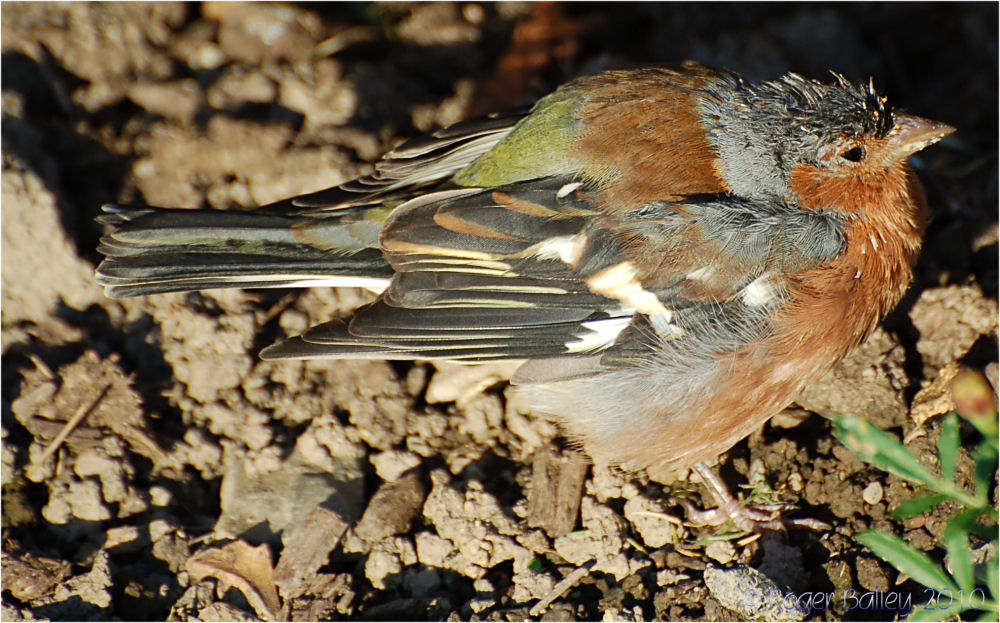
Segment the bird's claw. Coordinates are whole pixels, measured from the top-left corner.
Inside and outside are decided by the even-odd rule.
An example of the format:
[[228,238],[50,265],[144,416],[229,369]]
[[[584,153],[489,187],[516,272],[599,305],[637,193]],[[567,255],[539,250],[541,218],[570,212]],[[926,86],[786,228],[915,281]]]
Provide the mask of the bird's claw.
[[715,472],[705,466],[698,464],[693,469],[699,474],[703,483],[716,503],[716,508],[705,510],[697,509],[688,500],[677,500],[686,511],[688,524],[692,526],[721,526],[730,521],[737,529],[750,533],[760,533],[768,531],[776,531],[783,532],[790,528],[806,529],[820,532],[832,529],[829,524],[813,518],[782,518],[781,514],[797,509],[794,505],[786,503],[745,505],[735,499]]

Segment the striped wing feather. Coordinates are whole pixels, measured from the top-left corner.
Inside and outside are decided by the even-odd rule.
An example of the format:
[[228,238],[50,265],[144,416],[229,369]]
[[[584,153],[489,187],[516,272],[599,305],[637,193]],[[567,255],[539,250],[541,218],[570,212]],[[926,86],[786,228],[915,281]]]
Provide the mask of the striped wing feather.
[[629,314],[618,311],[619,302],[591,292],[558,252],[543,248],[549,240],[565,240],[588,231],[596,214],[582,189],[560,195],[571,180],[554,178],[521,183],[501,188],[442,195],[441,201],[423,199],[398,207],[382,230],[381,241],[387,260],[397,272],[387,292],[375,303],[358,311],[348,324],[338,321],[319,325],[301,336],[267,349],[262,355],[268,358],[357,355],[388,358],[443,358],[472,361],[576,355],[573,344],[611,324],[618,328],[629,321]]

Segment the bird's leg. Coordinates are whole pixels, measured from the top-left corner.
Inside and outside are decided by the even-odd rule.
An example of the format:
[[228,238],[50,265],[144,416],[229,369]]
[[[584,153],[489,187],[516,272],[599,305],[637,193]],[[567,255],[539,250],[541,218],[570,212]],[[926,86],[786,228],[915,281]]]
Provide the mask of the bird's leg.
[[737,528],[749,532],[758,532],[770,530],[783,530],[789,527],[799,527],[819,531],[831,528],[826,523],[813,519],[780,519],[780,513],[790,510],[795,507],[787,504],[777,504],[750,506],[742,505],[730,492],[725,484],[715,471],[703,463],[696,463],[692,468],[699,476],[718,506],[709,510],[696,510],[688,501],[680,500],[688,515],[689,522],[695,525],[706,525],[717,526],[731,520]]

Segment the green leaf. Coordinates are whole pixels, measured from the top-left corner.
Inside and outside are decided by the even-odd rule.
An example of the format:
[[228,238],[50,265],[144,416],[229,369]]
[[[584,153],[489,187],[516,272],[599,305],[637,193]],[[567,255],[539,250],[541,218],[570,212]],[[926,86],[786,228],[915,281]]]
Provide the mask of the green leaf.
[[841,415],[832,417],[836,437],[863,461],[896,475],[906,480],[928,486],[935,490],[942,490],[941,479],[936,476],[911,453],[903,445],[898,438],[883,431],[866,420],[856,416]]
[[941,502],[948,498],[943,494],[933,494],[911,498],[902,502],[892,511],[891,516],[895,519],[899,521],[924,513],[934,508]]
[[974,570],[968,536],[969,528],[974,524],[979,512],[976,508],[965,512],[950,520],[943,531],[942,542],[948,555],[952,576],[963,591],[968,594],[975,587],[974,576]]
[[998,569],[997,556],[995,555],[987,561],[986,566],[987,586],[994,600],[1000,600],[1000,569]]
[[992,447],[995,453],[999,449],[998,444],[998,438],[1000,438],[1000,433],[998,433],[998,425],[995,413],[992,417],[982,418],[983,419],[970,420],[984,438],[986,443]]
[[955,593],[959,590],[950,577],[945,573],[943,569],[924,553],[910,545],[900,538],[891,534],[869,530],[857,535],[856,539],[863,545],[872,551],[875,555],[924,586],[938,591],[949,590]]
[[988,504],[987,500],[990,485],[992,481],[992,476],[996,472],[998,464],[998,456],[996,450],[991,446],[983,442],[973,451],[972,456],[974,463],[974,481],[976,497],[983,501],[984,505]]
[[941,477],[950,482],[954,482],[956,465],[960,444],[960,428],[957,416],[952,413],[944,419],[939,433],[938,450],[939,464]]

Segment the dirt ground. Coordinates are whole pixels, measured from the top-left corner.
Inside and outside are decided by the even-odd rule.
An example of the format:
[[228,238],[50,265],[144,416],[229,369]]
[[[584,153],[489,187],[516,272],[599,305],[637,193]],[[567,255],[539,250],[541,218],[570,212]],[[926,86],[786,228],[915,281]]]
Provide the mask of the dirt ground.
[[[895,532],[940,561],[946,506],[898,525],[887,512],[913,492],[905,482],[863,464],[832,438],[824,413],[859,413],[899,436],[929,463],[948,396],[916,397],[961,362],[997,379],[997,5],[993,4],[716,5],[469,3],[420,4],[4,3],[2,7],[2,247],[3,611],[4,620],[514,619],[738,620],[719,579],[725,569],[760,569],[782,590],[802,593],[893,591],[920,599],[922,588],[865,550],[851,537],[870,526]],[[248,208],[365,174],[380,154],[406,138],[478,113],[524,105],[573,76],[613,67],[690,59],[735,69],[756,80],[792,70],[822,79],[829,68],[876,83],[901,108],[955,125],[958,132],[916,159],[934,217],[911,291],[873,337],[780,416],[719,459],[729,485],[769,486],[773,497],[835,527],[821,533],[797,530],[748,542],[673,523],[685,497],[700,503],[697,486],[664,474],[633,474],[593,466],[567,446],[556,427],[507,397],[504,370],[374,362],[261,362],[255,353],[268,344],[371,299],[365,291],[229,291],[109,301],[92,279],[101,227],[92,221],[104,202],[137,201],[172,207]],[[890,603],[861,608],[838,600],[797,615],[812,620],[891,620],[901,614]]]

